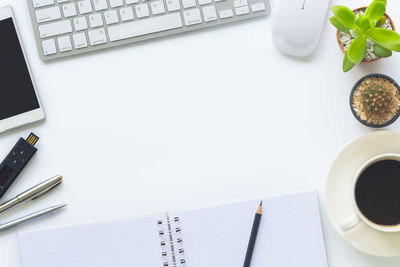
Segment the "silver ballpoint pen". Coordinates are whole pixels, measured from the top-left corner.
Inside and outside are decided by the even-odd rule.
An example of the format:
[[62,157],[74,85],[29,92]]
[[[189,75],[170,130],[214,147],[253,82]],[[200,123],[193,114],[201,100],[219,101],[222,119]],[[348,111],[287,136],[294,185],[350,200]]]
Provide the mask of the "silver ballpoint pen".
[[65,207],[66,205],[65,203],[64,205],[54,206],[37,212],[23,217],[0,225],[0,231],[2,231],[13,227],[24,223],[38,218],[43,216],[48,215],[57,211]]
[[39,197],[45,194],[55,187],[61,184],[61,183],[63,179],[61,175],[58,175],[48,179],[41,183],[16,196],[16,197],[0,205],[0,213],[1,213],[19,204]]
[[[35,199],[45,194],[57,186],[60,185],[63,179],[61,175],[57,175],[37,185],[18,195],[14,198],[0,205],[0,213],[12,208],[21,203]],[[58,206],[54,206],[34,213],[17,219],[0,225],[0,231],[2,231],[18,225],[35,219],[58,211],[67,205],[60,205]]]

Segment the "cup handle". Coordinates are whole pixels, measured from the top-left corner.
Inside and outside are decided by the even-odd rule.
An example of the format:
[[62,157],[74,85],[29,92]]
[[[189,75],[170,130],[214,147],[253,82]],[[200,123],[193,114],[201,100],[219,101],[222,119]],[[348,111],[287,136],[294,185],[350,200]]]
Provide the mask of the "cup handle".
[[344,220],[343,221],[340,225],[342,231],[346,232],[352,229],[356,226],[361,222],[361,218],[359,217],[357,213],[356,214],[355,212],[350,215]]

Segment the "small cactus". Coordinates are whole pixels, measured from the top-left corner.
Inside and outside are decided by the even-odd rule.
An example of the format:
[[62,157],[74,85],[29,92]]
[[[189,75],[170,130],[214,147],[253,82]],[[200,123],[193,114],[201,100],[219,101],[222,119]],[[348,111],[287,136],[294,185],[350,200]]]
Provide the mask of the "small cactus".
[[376,115],[381,115],[387,112],[390,108],[393,101],[392,93],[391,95],[388,90],[388,89],[380,85],[373,85],[367,88],[367,90],[363,92],[363,98],[362,96],[364,110],[368,113]]
[[375,127],[383,127],[388,125],[400,116],[400,86],[388,77],[383,75],[378,75],[378,77],[368,75],[359,82],[352,93],[351,106],[354,114],[359,120],[359,121],[368,126]]

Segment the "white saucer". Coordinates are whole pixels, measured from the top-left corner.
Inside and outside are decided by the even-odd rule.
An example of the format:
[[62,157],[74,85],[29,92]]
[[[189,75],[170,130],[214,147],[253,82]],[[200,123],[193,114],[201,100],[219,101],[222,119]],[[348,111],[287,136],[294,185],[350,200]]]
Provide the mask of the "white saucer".
[[385,153],[400,153],[400,132],[386,131],[376,131],[368,133],[357,138],[350,142],[336,157],[331,166],[327,179],[325,190],[325,206],[330,220],[339,235],[353,247],[365,253],[376,256],[389,257],[400,256],[400,233],[385,233],[374,229],[363,222],[348,232],[343,232],[339,226],[342,221],[354,211],[352,199],[353,196],[352,185],[354,177],[361,165],[374,156]]

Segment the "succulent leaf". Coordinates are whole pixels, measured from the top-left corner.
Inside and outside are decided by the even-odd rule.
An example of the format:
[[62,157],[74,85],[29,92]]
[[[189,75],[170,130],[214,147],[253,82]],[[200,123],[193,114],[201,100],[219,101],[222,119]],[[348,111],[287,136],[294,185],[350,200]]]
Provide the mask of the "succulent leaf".
[[370,23],[368,19],[364,17],[361,13],[358,13],[357,18],[356,16],[356,20],[355,22],[358,27],[365,31],[369,29],[370,27]]
[[373,52],[378,56],[384,58],[392,56],[392,51],[381,46],[377,44],[376,43],[373,47]]
[[347,52],[349,60],[354,64],[358,64],[362,61],[365,56],[366,48],[366,39],[364,38],[357,38],[353,40],[348,49]]
[[346,27],[340,23],[340,22],[336,17],[332,16],[329,20],[330,20],[331,24],[335,27],[340,31],[344,32],[348,34],[350,34],[350,30]]
[[355,23],[356,15],[348,8],[344,6],[333,6],[331,9],[334,14],[341,24],[350,29],[352,29],[355,27]]
[[356,64],[352,63],[348,57],[347,52],[346,53],[344,57],[342,69],[343,69],[343,72],[347,72],[351,70],[355,65]]
[[387,6],[387,0],[375,0],[372,2],[379,1],[381,2],[384,3],[385,6]]
[[400,35],[397,33],[393,31],[381,28],[372,28],[367,31],[367,35],[370,40],[384,48],[392,50],[398,52],[400,52]]
[[379,27],[385,24],[386,22],[386,16],[382,16],[376,23],[376,27]]
[[386,4],[381,1],[373,1],[367,9],[365,13],[366,18],[370,20],[375,21],[381,18],[384,14],[386,10]]

